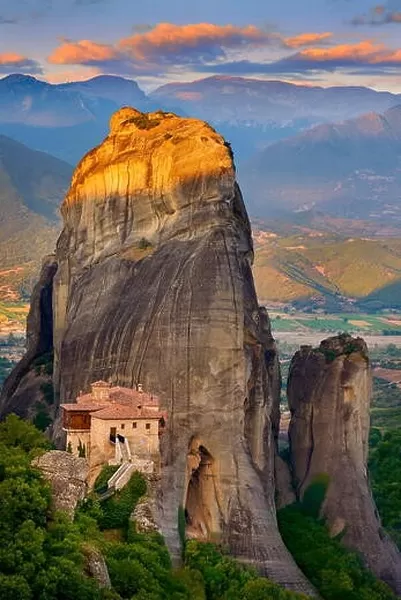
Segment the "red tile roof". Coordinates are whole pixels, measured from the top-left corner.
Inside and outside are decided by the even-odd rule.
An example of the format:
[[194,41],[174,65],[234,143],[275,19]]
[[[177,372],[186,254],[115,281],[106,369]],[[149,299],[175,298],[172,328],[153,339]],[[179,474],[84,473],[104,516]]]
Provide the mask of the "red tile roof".
[[105,407],[105,405],[103,404],[98,404],[91,402],[93,403],[80,404],[82,403],[69,403],[63,404],[62,403],[61,408],[69,412],[75,411],[73,412],[93,412],[97,410],[99,410]]
[[136,407],[119,404],[114,404],[106,407],[102,407],[100,410],[95,410],[91,415],[92,417],[104,420],[123,419],[135,419],[158,420],[162,418],[166,418],[166,413],[161,411],[148,410],[135,408]]
[[76,412],[89,412],[93,417],[107,420],[110,419],[144,419],[151,420],[167,418],[167,413],[159,410],[159,398],[143,391],[116,386],[112,387],[106,382],[99,381],[92,384],[92,387],[108,387],[108,393],[106,398],[96,398],[93,393],[82,394],[77,397],[76,403],[68,403],[60,405],[64,410]]

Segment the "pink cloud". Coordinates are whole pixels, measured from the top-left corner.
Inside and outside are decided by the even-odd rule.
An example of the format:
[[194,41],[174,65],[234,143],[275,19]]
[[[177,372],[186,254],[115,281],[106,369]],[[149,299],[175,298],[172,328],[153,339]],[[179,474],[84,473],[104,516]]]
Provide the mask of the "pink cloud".
[[111,46],[87,40],[83,40],[76,42],[66,40],[57,48],[56,48],[48,58],[48,62],[54,64],[67,64],[71,65],[75,64],[88,65],[92,63],[97,63],[115,60],[119,58],[119,54],[117,50]]
[[36,61],[25,56],[17,53],[11,52],[0,53],[0,73],[5,74],[12,72],[16,70],[21,71],[28,74],[37,74],[42,73],[42,68],[40,64]]

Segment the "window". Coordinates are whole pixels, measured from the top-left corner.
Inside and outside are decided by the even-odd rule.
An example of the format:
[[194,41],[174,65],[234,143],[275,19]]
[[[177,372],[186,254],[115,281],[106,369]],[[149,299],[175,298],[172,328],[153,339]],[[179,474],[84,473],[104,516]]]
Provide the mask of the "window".
[[125,426],[124,422],[122,425],[121,423],[121,429],[124,430]]
[[137,422],[133,422],[132,425],[132,426],[135,430],[137,427]]
[[146,430],[150,430],[151,425],[149,424],[151,423],[146,423]]

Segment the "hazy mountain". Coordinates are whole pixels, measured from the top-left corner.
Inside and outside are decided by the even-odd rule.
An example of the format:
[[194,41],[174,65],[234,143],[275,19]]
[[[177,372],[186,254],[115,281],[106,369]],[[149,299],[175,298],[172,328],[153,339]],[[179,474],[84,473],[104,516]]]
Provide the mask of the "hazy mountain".
[[30,76],[15,74],[0,79],[0,123],[15,123],[39,127],[67,127],[93,121],[102,117],[112,109],[113,103],[106,99],[92,95],[82,93],[72,87],[70,88],[47,83]]
[[58,228],[60,203],[68,187],[72,172],[71,166],[47,154],[32,150],[0,134],[0,252],[1,260],[0,283],[0,297],[12,298],[16,288],[24,281],[29,280],[36,275],[37,267],[43,255],[53,249],[56,232]]
[[225,76],[215,76],[192,82],[166,84],[150,94],[152,99],[161,103],[173,102],[188,113],[211,122],[232,144],[237,157],[241,159],[255,149],[261,149],[276,141],[290,136],[317,124],[355,117],[369,111],[383,112],[387,109],[401,102],[401,95],[395,95],[388,92],[377,92],[371,89],[362,87],[338,87],[324,88],[316,86],[305,86],[277,81],[271,81]]
[[378,92],[364,87],[343,87],[331,88],[309,87],[280,82],[234,77],[211,77],[194,82],[164,85],[146,96],[135,81],[114,76],[99,76],[89,80],[52,85],[26,75],[10,75],[0,80],[0,132],[39,150],[45,151],[74,164],[91,148],[101,142],[107,132],[108,120],[114,111],[124,105],[130,105],[145,111],[161,109],[208,120],[231,142],[238,162],[248,158],[252,154],[279,140],[292,136],[317,124],[360,115],[368,111],[382,112],[401,101],[401,97],[387,92]]
[[104,76],[91,79],[87,81],[55,85],[49,84],[30,76],[16,74],[7,76],[0,80],[0,132],[36,149],[50,153],[68,162],[75,163],[90,149],[101,142],[108,130],[108,122],[112,113],[125,104],[133,105],[146,110],[150,110],[151,104],[135,82],[118,77]]
[[135,81],[115,76],[104,75],[95,77],[85,81],[71,82],[54,86],[60,91],[77,92],[86,96],[108,100],[112,102],[119,108],[125,105],[133,106],[141,110],[151,109],[152,105],[148,98]]
[[272,145],[252,158],[241,170],[241,180],[252,214],[264,217],[284,211],[296,211],[317,207],[324,212],[349,218],[380,219],[388,222],[401,219],[401,104],[388,110],[383,114],[371,113],[338,124],[320,125],[294,137]]
[[298,119],[335,120],[359,115],[370,110],[381,112],[394,105],[401,102],[401,95],[395,95],[388,92],[379,92],[363,87],[336,87],[324,88],[316,86],[305,86],[277,81],[269,81],[236,77],[215,76],[187,83],[170,83],[158,88],[150,94],[151,98],[161,101],[172,101],[194,112],[197,116],[219,122],[233,121],[267,123],[273,121],[283,123]]

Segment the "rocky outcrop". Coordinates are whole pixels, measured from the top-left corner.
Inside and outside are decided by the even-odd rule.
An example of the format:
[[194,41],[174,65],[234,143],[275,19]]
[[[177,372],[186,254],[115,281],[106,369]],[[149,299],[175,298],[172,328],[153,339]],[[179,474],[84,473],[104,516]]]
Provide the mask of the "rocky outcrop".
[[25,355],[8,377],[3,386],[0,398],[0,412],[1,418],[12,412],[24,418],[34,418],[38,411],[45,409],[45,414],[49,414],[49,422],[54,417],[55,407],[52,402],[46,402],[43,392],[47,386],[51,388],[52,382],[51,369],[49,374],[39,365],[35,370],[35,362],[43,356],[52,361],[53,346],[52,287],[53,279],[57,269],[57,263],[54,256],[50,255],[43,260],[42,268],[39,280],[34,289],[31,299],[30,309],[27,321],[27,349]]
[[162,532],[157,522],[158,506],[157,496],[160,485],[160,478],[156,475],[146,475],[147,487],[147,491],[145,495],[139,499],[131,515],[130,519],[134,522],[136,532],[141,533],[157,533],[161,534]]
[[401,556],[394,545],[383,532],[368,482],[367,469],[368,440],[370,423],[369,414],[371,395],[371,369],[366,345],[362,339],[341,335],[323,341],[317,349],[303,347],[295,355],[291,364],[288,382],[288,398],[292,415],[289,432],[292,467],[298,496],[302,498],[306,489],[318,475],[329,475],[329,483],[322,509],[334,536],[342,531],[344,544],[362,554],[367,564],[376,575],[388,583],[396,592],[401,593]]
[[87,544],[83,544],[82,549],[85,559],[85,570],[88,576],[92,577],[98,584],[102,588],[111,588],[111,582],[106,562],[102,553],[96,548]]
[[89,468],[86,459],[75,457],[67,452],[54,450],[50,451],[35,459],[32,464],[41,471],[45,479],[50,482],[52,491],[53,508],[67,513],[72,520],[76,506],[85,497],[87,490],[87,477],[89,472]]
[[[267,314],[258,308],[251,270],[253,255],[250,225],[238,185],[230,147],[210,126],[198,120],[180,118],[171,113],[143,114],[131,108],[123,108],[111,118],[109,137],[80,161],[62,207],[64,226],[56,249],[57,271],[53,281],[54,384],[61,401],[73,401],[80,390],[88,390],[90,383],[101,378],[129,388],[140,381],[146,389],[159,396],[168,415],[167,426],[161,441],[161,480],[157,498],[159,524],[173,557],[181,556],[177,517],[184,508],[188,526],[196,521],[203,536],[228,544],[233,554],[289,588],[314,593],[283,544],[277,528],[274,501],[274,430],[277,426],[279,375],[278,362]],[[201,513],[197,509],[200,497],[207,499]],[[190,469],[191,452],[199,458]]]

